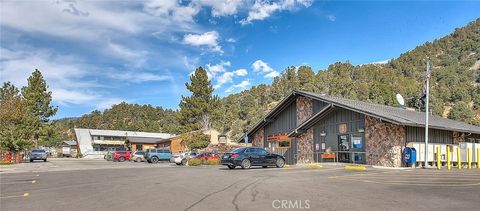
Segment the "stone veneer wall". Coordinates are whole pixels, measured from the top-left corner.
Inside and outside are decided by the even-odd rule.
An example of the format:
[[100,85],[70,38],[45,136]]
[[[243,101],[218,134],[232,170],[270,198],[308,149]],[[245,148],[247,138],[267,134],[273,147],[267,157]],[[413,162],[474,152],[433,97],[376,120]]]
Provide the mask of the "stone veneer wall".
[[455,131],[453,131],[453,144],[459,144],[460,142],[464,142],[464,133],[459,132]]
[[306,120],[312,115],[313,111],[313,106],[312,99],[307,97],[299,96],[296,100],[296,124],[297,126],[304,122]]
[[383,122],[373,117],[367,116],[365,118],[365,130],[366,152],[366,158],[367,164],[371,165],[375,165],[391,167],[399,167],[402,165],[401,156],[401,149],[405,146],[406,140],[406,129],[404,126]]
[[[313,147],[313,128],[310,128],[307,132],[296,138],[297,144],[297,163],[307,163],[314,162]],[[296,125],[299,125],[312,116],[313,110],[313,104],[312,99],[307,97],[299,96],[296,100]]]
[[252,146],[263,147],[264,147],[264,128],[262,128],[259,130],[253,135]]
[[297,144],[297,163],[309,163],[314,162],[313,141],[313,128],[311,128],[307,130],[307,132],[296,138]]

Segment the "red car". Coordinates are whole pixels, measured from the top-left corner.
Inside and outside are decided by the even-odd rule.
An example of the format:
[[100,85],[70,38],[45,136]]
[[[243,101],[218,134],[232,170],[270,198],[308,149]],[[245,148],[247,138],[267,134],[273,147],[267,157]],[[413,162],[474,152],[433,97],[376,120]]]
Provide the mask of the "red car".
[[113,161],[118,161],[122,162],[126,160],[129,160],[131,156],[131,152],[129,151],[115,151],[112,155]]
[[217,155],[212,153],[203,153],[198,155],[194,158],[200,159],[202,158],[206,160],[212,160],[219,159],[221,158]]

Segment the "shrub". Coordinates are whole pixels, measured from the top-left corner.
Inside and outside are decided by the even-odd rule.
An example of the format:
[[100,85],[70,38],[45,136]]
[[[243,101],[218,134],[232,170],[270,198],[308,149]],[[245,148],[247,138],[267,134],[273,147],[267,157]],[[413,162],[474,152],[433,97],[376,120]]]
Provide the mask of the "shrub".
[[194,159],[190,159],[188,162],[188,165],[191,166],[197,166],[202,165],[203,161],[203,159],[199,159],[193,158]]
[[220,159],[209,159],[211,160],[207,160],[205,163],[205,165],[220,165]]

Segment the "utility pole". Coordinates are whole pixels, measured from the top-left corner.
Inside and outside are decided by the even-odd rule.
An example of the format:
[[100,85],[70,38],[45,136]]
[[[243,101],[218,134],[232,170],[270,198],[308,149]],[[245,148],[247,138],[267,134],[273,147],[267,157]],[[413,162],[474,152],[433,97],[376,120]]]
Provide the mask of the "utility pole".
[[431,75],[430,72],[430,61],[427,61],[426,77],[425,90],[426,98],[425,109],[426,107],[425,114],[425,158],[424,168],[427,168],[428,166],[428,151],[429,125],[429,80]]

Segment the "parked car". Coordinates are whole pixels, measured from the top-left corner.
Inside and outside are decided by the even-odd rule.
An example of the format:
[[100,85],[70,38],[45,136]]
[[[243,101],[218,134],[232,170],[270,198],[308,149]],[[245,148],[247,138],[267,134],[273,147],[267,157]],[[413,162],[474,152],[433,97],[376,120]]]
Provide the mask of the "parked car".
[[118,161],[122,162],[126,160],[129,160],[131,155],[131,152],[129,151],[115,151],[112,155],[113,162],[114,161]]
[[195,152],[185,152],[183,153],[177,153],[173,154],[170,160],[171,163],[176,163],[178,165],[186,165],[189,159],[190,159],[197,156],[198,154]]
[[200,159],[211,160],[219,159],[221,158],[217,155],[213,153],[205,152],[207,153],[198,154],[200,155],[195,156],[195,158]]
[[145,159],[150,163],[156,163],[161,160],[170,160],[172,156],[172,155],[169,149],[148,149],[146,150]]
[[46,150],[42,149],[35,149],[30,152],[30,162],[33,162],[35,160],[43,160],[45,163],[47,160],[48,155]]
[[279,168],[284,167],[285,163],[285,158],[281,155],[269,153],[269,152],[262,148],[256,147],[241,147],[243,148],[238,148],[224,154],[221,161],[221,165],[226,165],[229,169],[233,169],[237,166],[241,166],[242,169],[247,169],[253,166],[261,166],[265,168],[269,166],[275,166]]
[[130,159],[131,161],[138,162],[142,162],[146,160],[145,157],[145,152],[143,151],[134,151],[136,152],[132,152]]

